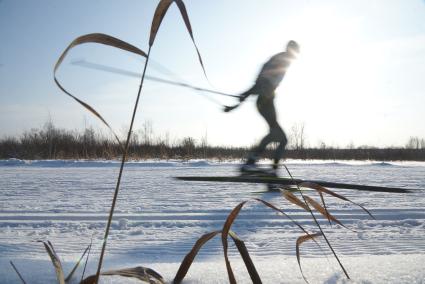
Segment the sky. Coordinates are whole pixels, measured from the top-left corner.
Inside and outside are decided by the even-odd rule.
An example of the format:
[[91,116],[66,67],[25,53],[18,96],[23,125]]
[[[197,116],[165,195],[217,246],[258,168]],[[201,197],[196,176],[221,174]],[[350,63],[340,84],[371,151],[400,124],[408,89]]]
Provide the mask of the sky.
[[[204,77],[196,52],[177,7],[173,4],[164,18],[151,52],[151,61],[146,69],[149,75],[186,83],[237,95],[251,87],[263,63],[274,54],[282,51],[290,39],[296,40],[301,46],[299,57],[292,64],[276,93],[275,103],[279,121],[289,137],[295,125],[303,125],[308,145],[316,146],[322,143],[331,146],[364,145],[384,147],[405,145],[411,136],[425,137],[425,4],[424,0],[338,1],[227,0],[205,1],[186,0],[185,3],[192,26],[194,37],[205,64],[208,80]],[[18,135],[33,128],[40,128],[50,119],[58,128],[81,129],[88,125],[107,133],[107,129],[99,120],[60,90],[53,81],[53,67],[62,52],[73,39],[84,34],[98,32],[112,35],[147,51],[151,21],[158,1],[25,1],[1,0],[0,6],[0,137]],[[223,105],[232,105],[238,101],[234,98],[198,92],[152,81],[145,81],[134,128],[140,130],[147,121],[157,136],[171,136],[174,140],[189,136],[199,141],[206,138],[211,145],[251,146],[269,131],[266,124],[255,108],[255,97],[251,97],[233,112],[223,113]],[[136,78],[85,68],[73,63],[80,60],[139,73],[143,70],[144,60],[128,53],[102,45],[86,44],[73,48],[57,73],[59,80],[69,91],[95,108],[111,125],[117,133],[123,134],[128,127],[140,80]]]

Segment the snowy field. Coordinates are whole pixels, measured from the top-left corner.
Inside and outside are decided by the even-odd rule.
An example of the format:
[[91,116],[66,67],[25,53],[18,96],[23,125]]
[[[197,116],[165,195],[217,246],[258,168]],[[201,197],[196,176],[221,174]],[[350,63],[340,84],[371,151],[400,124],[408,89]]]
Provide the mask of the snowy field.
[[[38,161],[2,160],[0,167],[0,283],[21,283],[8,261],[13,261],[28,283],[55,283],[55,272],[43,247],[37,240],[51,240],[68,272],[93,237],[93,246],[86,275],[94,273],[119,168],[119,162],[94,161]],[[148,162],[131,162],[126,165],[103,268],[122,268],[140,265],[152,268],[161,274],[167,281],[171,282],[183,258],[199,237],[208,232],[220,230],[227,215],[239,202],[253,198],[261,198],[278,206],[311,231],[316,231],[308,213],[289,203],[278,193],[264,192],[264,185],[197,182],[186,182],[173,179],[174,176],[195,175],[237,175],[237,163],[152,161]],[[351,231],[336,225],[330,226],[321,218],[324,230],[352,279],[348,282],[323,241],[319,239],[326,255],[313,243],[305,243],[301,249],[303,270],[310,283],[425,283],[425,190],[407,194],[372,192],[334,189],[339,193],[369,209],[376,219],[372,219],[358,207],[331,197],[327,199],[327,206]],[[295,240],[303,233],[288,220],[253,200],[242,211],[232,228],[245,242],[264,283],[304,283],[296,261]],[[425,163],[415,162],[384,163],[370,162],[311,162],[288,161],[287,165],[296,178],[410,188],[425,189]],[[210,241],[200,252],[188,274],[185,283],[228,283],[220,239],[216,238]],[[239,284],[251,282],[235,247],[230,245],[230,257]],[[141,283],[126,279],[105,277],[102,283]],[[78,283],[82,268],[75,273],[74,283]],[[314,193],[308,192],[309,196],[316,197]]]

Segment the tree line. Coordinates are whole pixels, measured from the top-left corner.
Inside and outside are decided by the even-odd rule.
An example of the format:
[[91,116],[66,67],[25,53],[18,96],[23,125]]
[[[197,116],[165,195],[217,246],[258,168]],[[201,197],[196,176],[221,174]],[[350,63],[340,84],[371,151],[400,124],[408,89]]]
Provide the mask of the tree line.
[[[0,139],[0,159],[16,158],[21,159],[119,159],[122,153],[121,145],[110,137],[89,127],[79,131],[56,128],[52,122],[48,122],[40,129],[33,129],[25,132],[18,137],[5,137]],[[168,134],[161,137],[155,137],[151,123],[145,122],[142,128],[133,134],[129,146],[129,159],[205,159],[230,160],[245,159],[251,147],[230,147],[209,145],[206,138],[202,138],[198,143],[192,136],[172,141]],[[381,148],[364,146],[344,148],[328,147],[324,144],[319,147],[306,147],[304,131],[304,125],[294,126],[289,135],[289,145],[284,158],[297,159],[354,160],[377,160],[381,161],[406,160],[425,161],[425,139],[417,137],[410,137],[404,147]],[[273,145],[266,152],[264,157],[271,157]]]

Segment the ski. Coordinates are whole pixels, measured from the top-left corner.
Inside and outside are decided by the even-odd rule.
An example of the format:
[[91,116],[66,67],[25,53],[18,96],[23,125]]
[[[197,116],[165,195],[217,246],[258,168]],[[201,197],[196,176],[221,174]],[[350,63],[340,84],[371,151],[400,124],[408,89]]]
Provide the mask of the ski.
[[309,180],[295,179],[279,177],[255,176],[180,176],[176,179],[187,181],[195,181],[218,182],[225,182],[248,183],[278,184],[283,185],[297,185],[303,182],[310,182],[318,184],[322,186],[331,188],[348,189],[358,190],[365,191],[388,192],[395,193],[407,193],[412,192],[418,190],[416,189],[401,188],[395,187],[390,187],[367,185],[331,182],[314,180]]

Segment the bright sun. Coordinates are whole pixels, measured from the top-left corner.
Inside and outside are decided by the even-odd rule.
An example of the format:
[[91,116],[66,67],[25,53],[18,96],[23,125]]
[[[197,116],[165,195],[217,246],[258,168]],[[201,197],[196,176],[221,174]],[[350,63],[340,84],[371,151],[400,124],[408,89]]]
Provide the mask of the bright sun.
[[[297,59],[292,65],[285,78],[279,91],[285,94],[277,102],[284,110],[282,121],[289,126],[295,122],[300,121],[306,122],[309,131],[314,137],[327,136],[327,131],[334,132],[347,127],[356,127],[362,119],[358,117],[358,109],[364,109],[365,101],[371,99],[369,95],[373,93],[374,79],[377,75],[376,67],[372,67],[367,63],[374,60],[370,51],[360,33],[361,23],[358,19],[345,17],[337,13],[330,8],[324,8],[319,12],[315,9],[302,15],[298,15],[296,19],[292,19],[292,25],[291,38],[296,40],[300,43],[301,51]],[[315,129],[320,129],[321,133],[314,133]],[[288,105],[297,107],[288,109]],[[347,137],[347,141],[351,138]]]
[[359,35],[357,31],[358,23],[355,19],[349,19],[339,15],[331,9],[322,8],[322,11],[307,12],[298,18],[299,23],[294,30],[294,37],[298,38],[301,45],[301,52],[297,61],[293,66],[290,74],[292,83],[304,93],[311,94],[319,92],[319,95],[332,98],[332,101],[341,96],[341,92],[345,92],[352,87],[353,81],[362,73],[365,59],[364,48],[360,45]]

